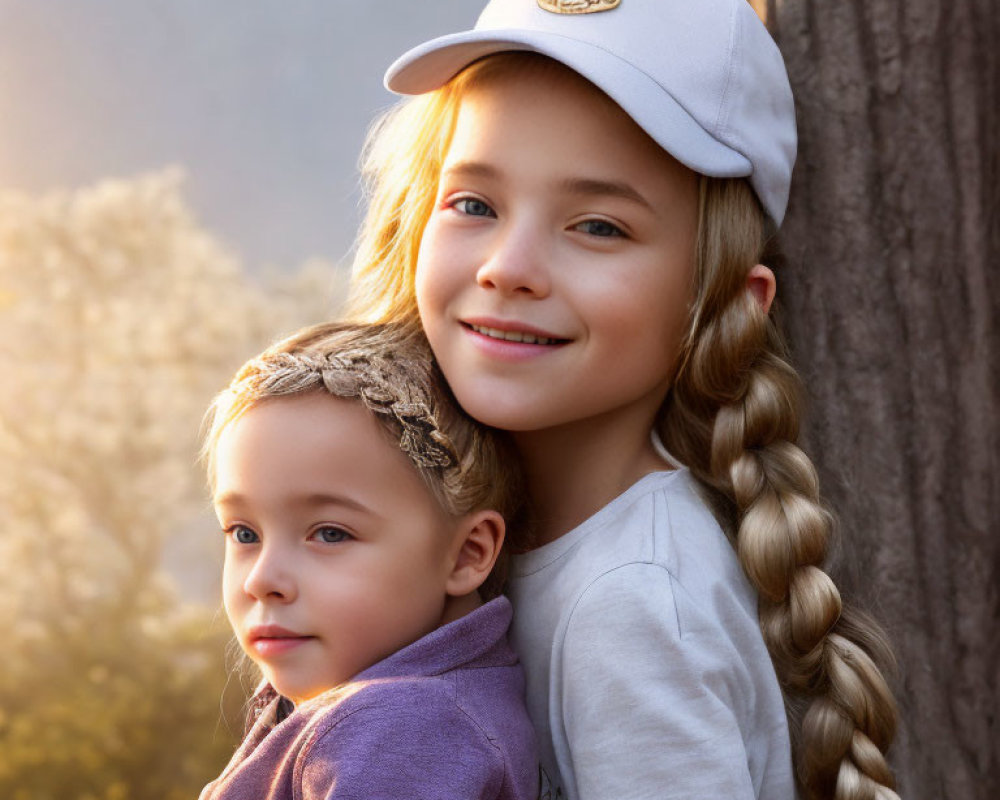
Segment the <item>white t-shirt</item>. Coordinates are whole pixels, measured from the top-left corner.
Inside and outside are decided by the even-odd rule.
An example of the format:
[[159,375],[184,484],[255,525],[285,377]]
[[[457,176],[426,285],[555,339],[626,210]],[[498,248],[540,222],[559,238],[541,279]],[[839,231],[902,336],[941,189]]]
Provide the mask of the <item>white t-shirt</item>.
[[550,800],[629,800],[633,798],[760,798],[786,800],[796,797],[787,721],[781,692],[758,625],[756,594],[743,574],[734,550],[701,498],[687,469],[648,474],[581,525],[551,543],[513,559],[509,592],[515,611],[511,637],[526,670],[528,710],[538,731],[541,763],[551,785]]

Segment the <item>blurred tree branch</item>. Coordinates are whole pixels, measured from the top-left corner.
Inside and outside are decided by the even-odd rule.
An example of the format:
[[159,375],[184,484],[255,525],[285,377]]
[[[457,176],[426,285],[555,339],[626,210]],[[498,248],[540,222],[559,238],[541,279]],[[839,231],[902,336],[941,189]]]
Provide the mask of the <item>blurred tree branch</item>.
[[[278,335],[331,315],[336,273],[330,265],[310,262],[294,273],[253,276],[194,220],[181,196],[182,174],[172,169],[130,180],[110,180],[85,189],[39,197],[0,193],[0,516],[1,627],[9,632],[11,657],[0,672],[0,797],[188,798],[219,771],[231,751],[231,738],[215,736],[225,674],[221,664],[227,631],[215,615],[163,571],[164,553],[174,537],[200,535],[191,520],[205,517],[203,478],[195,459],[203,409],[240,363]],[[215,539],[196,547],[206,560],[218,559]]]

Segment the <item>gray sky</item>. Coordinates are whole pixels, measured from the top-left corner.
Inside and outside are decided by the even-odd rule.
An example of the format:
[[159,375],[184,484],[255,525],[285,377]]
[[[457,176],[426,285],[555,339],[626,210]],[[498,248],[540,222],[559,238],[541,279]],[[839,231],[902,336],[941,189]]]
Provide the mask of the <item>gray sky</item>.
[[380,84],[384,68],[407,47],[431,36],[471,26],[484,2],[473,0],[0,0],[0,188],[33,192],[85,185],[105,177],[125,177],[177,163],[187,171],[186,196],[201,220],[253,268],[268,263],[290,267],[313,255],[339,261],[349,249],[358,220],[357,160],[365,130],[374,114],[393,100]]

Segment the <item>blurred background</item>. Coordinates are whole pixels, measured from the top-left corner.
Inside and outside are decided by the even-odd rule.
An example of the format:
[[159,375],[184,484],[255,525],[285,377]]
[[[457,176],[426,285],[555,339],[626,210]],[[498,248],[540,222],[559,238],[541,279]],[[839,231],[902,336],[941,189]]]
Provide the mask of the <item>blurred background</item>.
[[168,0],[0,0],[0,585],[0,626],[5,642],[0,668],[0,796],[6,800],[171,800],[194,797],[224,767],[242,730],[243,685],[227,676],[226,649],[230,636],[219,598],[222,540],[208,505],[202,472],[196,460],[200,422],[209,401],[242,362],[279,335],[335,314],[345,283],[346,264],[359,214],[357,159],[369,122],[394,99],[381,86],[383,68],[408,45],[475,20],[478,2]]

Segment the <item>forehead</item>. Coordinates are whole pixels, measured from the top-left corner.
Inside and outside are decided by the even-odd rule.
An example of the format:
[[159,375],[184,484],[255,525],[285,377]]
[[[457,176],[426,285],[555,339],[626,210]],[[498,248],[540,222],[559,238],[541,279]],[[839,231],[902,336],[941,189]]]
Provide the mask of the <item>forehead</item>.
[[656,144],[611,98],[578,74],[552,60],[543,58],[520,59],[500,56],[495,66],[485,62],[462,91],[454,132],[445,159],[445,170],[461,162],[518,160],[530,173],[547,166],[550,173],[555,167],[601,179],[625,179],[641,184],[654,193],[677,183],[685,191],[696,185],[696,175]]
[[405,503],[423,503],[434,500],[411,462],[391,436],[359,402],[322,393],[308,394],[268,399],[254,405],[220,432],[216,450],[215,498],[230,496],[262,498],[277,502],[289,498],[327,493],[349,494],[360,503],[378,508],[387,508],[385,499],[388,494]]
[[536,94],[553,98],[559,95],[569,95],[576,103],[586,96],[591,103],[602,105],[630,120],[629,116],[604,92],[578,73],[556,60],[534,53],[519,53],[509,52],[487,57],[469,68],[469,75],[462,92],[463,100],[475,94],[509,90],[526,99]]

